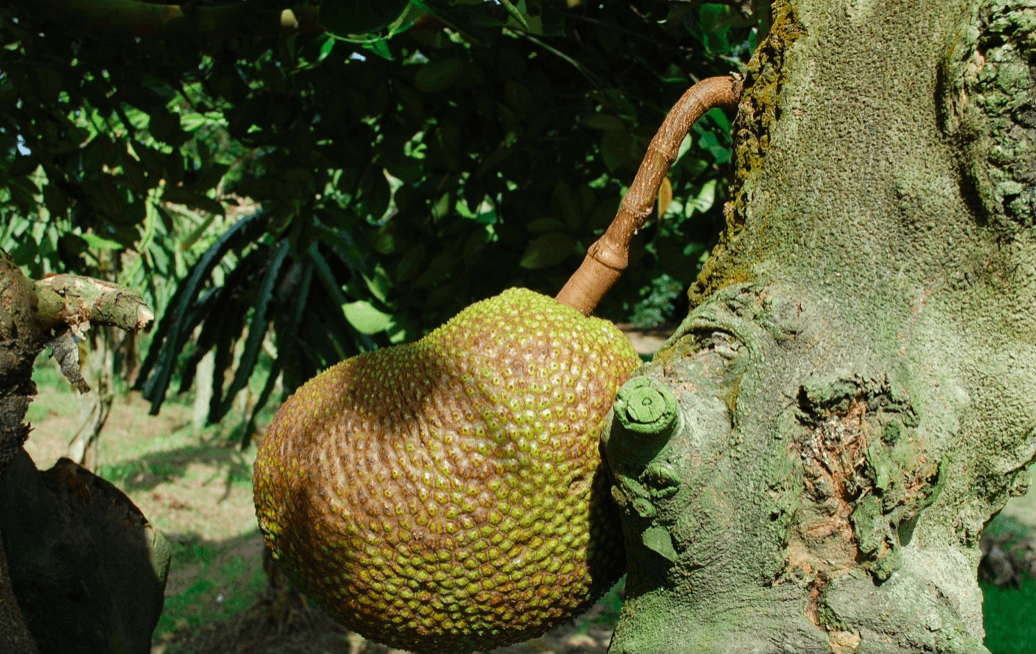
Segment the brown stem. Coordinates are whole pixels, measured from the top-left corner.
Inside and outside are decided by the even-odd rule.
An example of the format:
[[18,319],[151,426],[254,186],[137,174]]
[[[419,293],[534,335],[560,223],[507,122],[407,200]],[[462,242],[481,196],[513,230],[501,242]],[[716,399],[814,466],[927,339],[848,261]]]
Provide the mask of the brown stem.
[[650,215],[661,184],[678,153],[680,144],[693,124],[712,108],[736,108],[744,83],[740,76],[732,75],[705,79],[692,86],[680,99],[670,112],[649,145],[636,176],[615,217],[603,236],[590,247],[582,264],[556,296],[558,301],[589,315],[627,267],[630,241]]

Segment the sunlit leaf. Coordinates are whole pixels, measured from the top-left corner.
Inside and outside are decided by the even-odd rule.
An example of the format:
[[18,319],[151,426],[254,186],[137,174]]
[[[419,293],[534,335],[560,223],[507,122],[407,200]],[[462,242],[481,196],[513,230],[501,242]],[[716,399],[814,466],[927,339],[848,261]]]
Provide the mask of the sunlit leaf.
[[372,335],[384,331],[389,328],[392,323],[392,315],[375,308],[369,301],[358,301],[346,304],[342,308],[346,318],[353,327],[363,334]]
[[[505,8],[512,18],[524,29],[528,31],[529,29],[529,24],[522,12],[509,0],[498,0]],[[526,3],[522,2],[523,6]]]
[[92,248],[107,250],[119,250],[124,249],[125,246],[119,242],[104,238],[91,233],[86,233],[79,236]]
[[715,204],[716,195],[717,179],[709,179],[701,188],[697,196],[687,200],[687,212],[688,216],[695,211],[703,213],[709,210]]

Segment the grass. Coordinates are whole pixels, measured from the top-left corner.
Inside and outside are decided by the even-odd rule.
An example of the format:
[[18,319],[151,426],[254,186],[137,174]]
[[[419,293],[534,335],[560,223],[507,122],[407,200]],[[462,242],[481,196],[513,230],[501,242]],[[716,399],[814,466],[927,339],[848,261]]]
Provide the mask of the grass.
[[[984,594],[983,613],[987,648],[994,654],[1030,654],[1036,651],[1036,580],[1024,574],[1018,587],[1011,585],[1000,587],[980,579],[980,585]],[[1007,538],[1010,543],[1032,536],[1036,531],[1033,527],[1005,513],[995,516],[986,527],[985,533],[996,538]]]
[[247,546],[255,538],[240,538],[227,543],[205,543],[194,540],[173,544],[172,570],[191,570],[192,576],[174,575],[170,581],[176,586],[167,595],[163,612],[153,636],[155,642],[162,641],[174,632],[187,628],[197,628],[204,624],[232,616],[251,607],[266,586],[266,575],[262,569],[260,557],[254,547]]
[[981,585],[984,595],[984,621],[986,632],[986,647],[994,654],[1031,654],[1036,651],[1036,580],[1024,576],[1020,588],[1009,586],[1001,588],[983,581]]

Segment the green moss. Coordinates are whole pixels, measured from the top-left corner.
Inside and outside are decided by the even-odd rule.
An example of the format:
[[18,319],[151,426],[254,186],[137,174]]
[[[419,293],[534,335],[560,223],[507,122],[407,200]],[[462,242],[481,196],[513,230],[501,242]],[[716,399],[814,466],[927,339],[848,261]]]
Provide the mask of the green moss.
[[[754,185],[754,181],[763,172],[769,145],[769,135],[780,114],[779,100],[785,81],[785,57],[795,42],[806,33],[797,18],[793,4],[784,0],[776,0],[772,7],[773,23],[766,38],[749,63],[746,72],[745,91],[734,126],[734,182],[731,188],[731,201],[726,211],[726,225],[719,242],[708,257],[696,282],[688,291],[691,308],[701,303],[706,295],[723,286],[752,281],[749,272],[750,261],[742,260],[736,264],[730,264],[731,257],[724,257],[744,225],[748,199],[746,190]],[[717,270],[725,265],[733,265],[717,275]]]

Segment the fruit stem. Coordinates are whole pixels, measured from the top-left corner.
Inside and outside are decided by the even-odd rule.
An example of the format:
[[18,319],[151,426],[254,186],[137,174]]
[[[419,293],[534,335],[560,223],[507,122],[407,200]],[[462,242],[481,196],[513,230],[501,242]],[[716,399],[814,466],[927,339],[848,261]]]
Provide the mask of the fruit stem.
[[630,241],[651,214],[661,184],[678,153],[680,144],[694,123],[709,110],[717,107],[734,109],[739,101],[743,86],[741,75],[733,75],[708,78],[697,83],[684,94],[669,113],[649,145],[635,178],[615,217],[603,236],[590,247],[584,260],[556,297],[558,301],[589,315],[627,267]]

